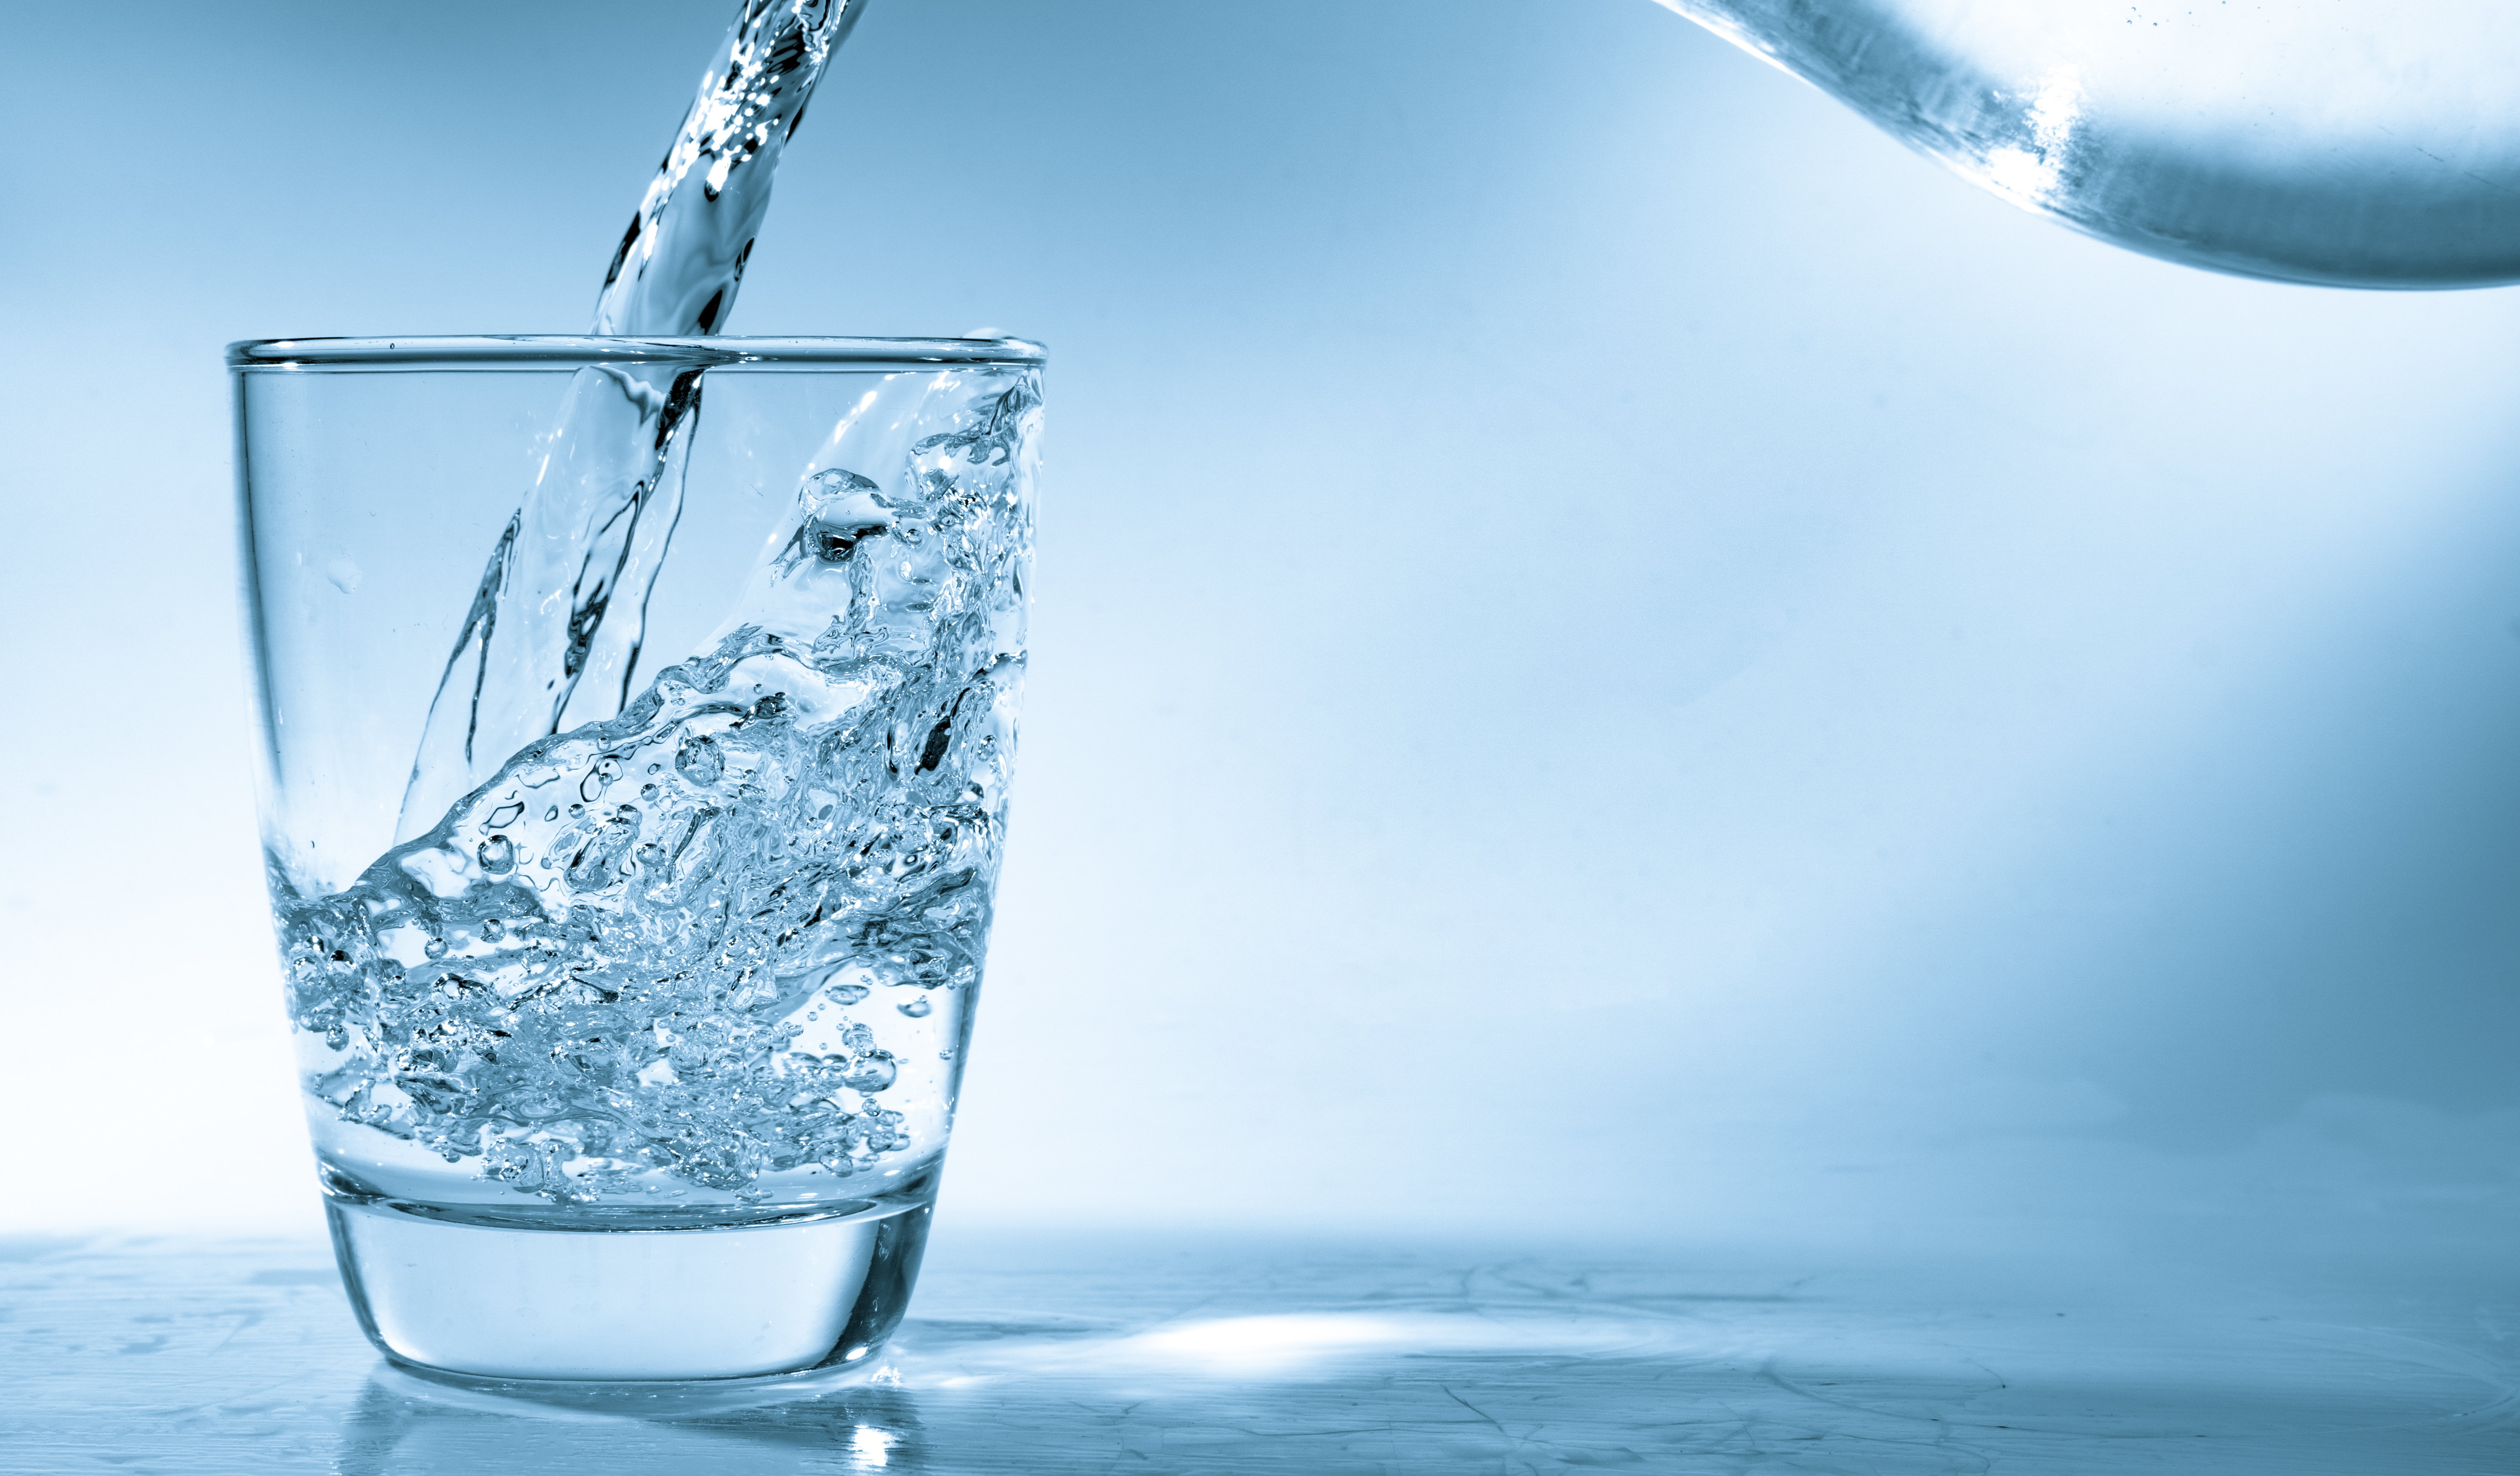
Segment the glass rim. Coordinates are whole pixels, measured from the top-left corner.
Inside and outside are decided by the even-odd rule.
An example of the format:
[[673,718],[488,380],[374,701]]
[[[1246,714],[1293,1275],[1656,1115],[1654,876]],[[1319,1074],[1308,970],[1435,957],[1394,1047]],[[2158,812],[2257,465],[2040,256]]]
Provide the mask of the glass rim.
[[533,368],[626,364],[671,364],[705,368],[736,365],[823,365],[854,368],[911,370],[959,365],[1035,367],[1047,364],[1047,349],[1037,342],[1010,336],[963,337],[764,336],[647,337],[542,335],[250,338],[226,345],[226,364],[233,371],[348,368],[416,368],[474,366]]

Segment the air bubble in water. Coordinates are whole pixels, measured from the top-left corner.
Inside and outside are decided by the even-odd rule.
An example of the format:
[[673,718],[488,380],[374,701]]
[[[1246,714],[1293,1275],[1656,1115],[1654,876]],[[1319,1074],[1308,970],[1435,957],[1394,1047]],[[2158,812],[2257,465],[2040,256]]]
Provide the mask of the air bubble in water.
[[494,834],[477,846],[476,854],[483,871],[490,875],[503,875],[513,871],[515,864],[515,847],[509,837],[503,834]]
[[933,1007],[932,1002],[923,995],[900,1004],[898,1007],[902,1014],[915,1018],[924,1017],[930,1013]]
[[715,784],[723,773],[723,759],[712,738],[705,735],[686,736],[678,747],[675,757],[676,768],[689,783],[703,787]]
[[878,1053],[853,1061],[842,1081],[846,1087],[864,1094],[878,1093],[889,1088],[896,1078],[897,1066],[889,1055]]
[[594,766],[580,785],[580,795],[583,800],[592,802],[599,798],[621,772],[621,766],[617,759],[608,756]]

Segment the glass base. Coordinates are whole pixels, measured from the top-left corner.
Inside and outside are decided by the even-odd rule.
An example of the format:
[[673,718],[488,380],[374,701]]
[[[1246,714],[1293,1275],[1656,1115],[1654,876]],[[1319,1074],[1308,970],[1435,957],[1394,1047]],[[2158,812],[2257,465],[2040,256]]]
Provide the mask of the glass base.
[[389,1359],[420,1371],[506,1381],[632,1382],[736,1379],[869,1364],[902,1318],[923,1249],[931,1208],[923,1204],[885,1215],[795,1217],[697,1229],[549,1229],[469,1224],[450,1209],[337,1194],[327,1195],[328,1217],[344,1280],[364,1331]]

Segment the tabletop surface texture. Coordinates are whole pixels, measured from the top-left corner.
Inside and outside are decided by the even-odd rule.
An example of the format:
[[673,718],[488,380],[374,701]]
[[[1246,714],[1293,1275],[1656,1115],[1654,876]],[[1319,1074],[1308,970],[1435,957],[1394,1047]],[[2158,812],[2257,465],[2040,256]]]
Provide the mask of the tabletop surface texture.
[[667,1393],[575,1406],[445,1389],[386,1366],[360,1338],[320,1242],[18,1238],[0,1243],[0,1471],[158,1473],[703,1472],[1414,1472],[2217,1473],[2520,1474],[2520,1277],[2495,1257],[2187,1262],[2156,1258],[1778,1257],[1512,1246],[1227,1244],[1188,1235],[1116,1243],[976,1234],[939,1242],[910,1319],[872,1382]]

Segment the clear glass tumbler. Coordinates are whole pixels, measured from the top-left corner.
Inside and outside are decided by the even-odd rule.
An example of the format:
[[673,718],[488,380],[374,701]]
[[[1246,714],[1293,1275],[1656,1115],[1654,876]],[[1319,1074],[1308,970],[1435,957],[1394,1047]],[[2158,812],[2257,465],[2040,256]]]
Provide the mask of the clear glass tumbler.
[[232,346],[247,604],[259,715],[260,822],[306,1105],[338,1260],[363,1327],[388,1358],[420,1369],[499,1380],[626,1381],[738,1378],[868,1363],[899,1320],[919,1264],[968,1038],[999,864],[1022,674],[1044,354],[1019,340],[503,338],[254,341]]

